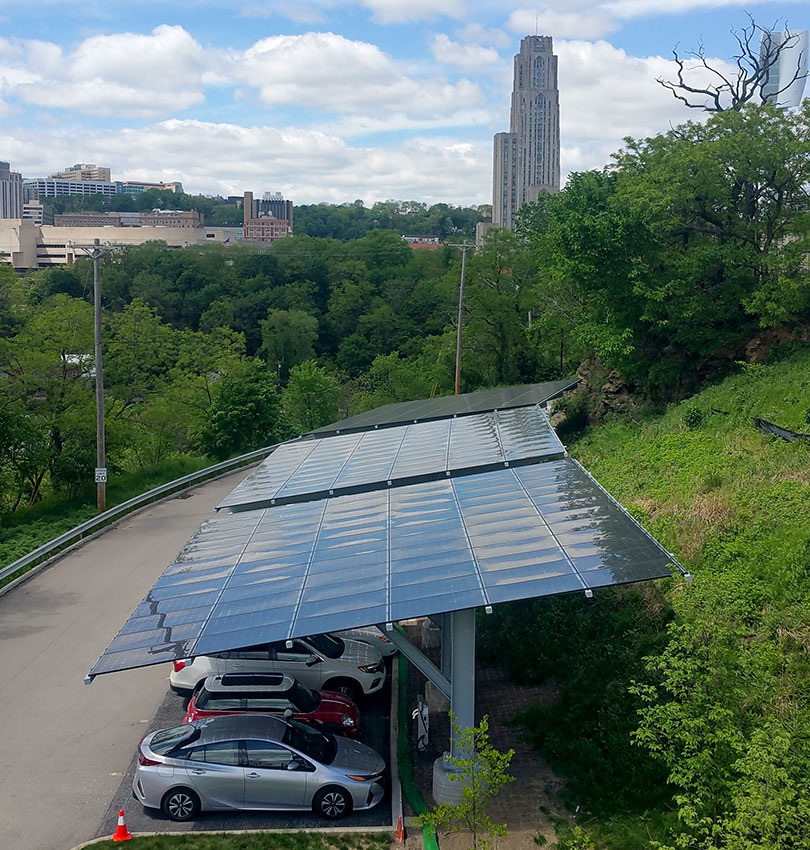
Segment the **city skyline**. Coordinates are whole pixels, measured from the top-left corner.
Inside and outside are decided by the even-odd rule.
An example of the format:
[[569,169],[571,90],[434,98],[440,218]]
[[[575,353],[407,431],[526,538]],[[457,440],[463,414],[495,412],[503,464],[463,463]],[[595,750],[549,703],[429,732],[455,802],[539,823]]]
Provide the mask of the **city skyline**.
[[734,43],[728,30],[746,25],[746,8],[765,27],[786,19],[790,29],[806,29],[810,16],[799,2],[744,3],[740,0],[685,0],[676,12],[662,0],[555,0],[534,6],[515,0],[493,6],[480,0],[305,0],[293,6],[276,2],[229,4],[216,0],[195,0],[190,4],[46,1],[43,7],[15,0],[0,0],[0,157],[28,177],[41,177],[78,162],[102,163],[131,180],[178,180],[192,193],[234,195],[245,188],[280,191],[297,203],[396,199],[471,204],[491,202],[493,134],[508,127],[513,55],[526,34],[550,35],[560,60],[561,174],[605,165],[626,136],[643,137],[702,116],[678,103],[656,83],[656,77],[674,77],[671,49],[689,50],[703,43],[708,57],[729,57]]

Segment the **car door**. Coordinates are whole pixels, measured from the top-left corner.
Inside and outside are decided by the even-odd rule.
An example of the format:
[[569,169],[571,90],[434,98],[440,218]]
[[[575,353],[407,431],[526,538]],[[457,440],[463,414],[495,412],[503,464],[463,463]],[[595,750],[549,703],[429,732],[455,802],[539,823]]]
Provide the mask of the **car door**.
[[221,809],[242,808],[244,804],[245,770],[240,761],[239,741],[223,741],[195,747],[185,753],[185,767],[190,785],[198,792],[204,809]]
[[245,740],[246,763],[245,772],[245,807],[253,809],[287,809],[302,808],[308,803],[307,792],[307,778],[314,770],[313,766],[279,743],[259,740]]
[[275,665],[278,672],[285,673],[295,678],[307,687],[319,690],[324,680],[324,669],[325,665],[321,657],[300,640],[293,640],[290,647],[286,647],[286,642],[279,642],[272,645],[276,658]]

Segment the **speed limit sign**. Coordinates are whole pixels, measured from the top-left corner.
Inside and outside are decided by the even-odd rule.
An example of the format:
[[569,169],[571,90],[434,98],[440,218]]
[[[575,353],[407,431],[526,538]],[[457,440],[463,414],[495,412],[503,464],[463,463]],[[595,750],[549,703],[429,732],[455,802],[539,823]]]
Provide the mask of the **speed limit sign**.
[[95,483],[107,483],[107,468],[95,468]]

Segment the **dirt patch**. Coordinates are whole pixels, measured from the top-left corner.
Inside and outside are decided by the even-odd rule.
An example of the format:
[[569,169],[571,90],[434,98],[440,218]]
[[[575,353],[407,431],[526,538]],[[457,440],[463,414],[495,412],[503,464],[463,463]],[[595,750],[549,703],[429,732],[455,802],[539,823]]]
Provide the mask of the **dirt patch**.
[[[478,663],[476,679],[476,720],[488,715],[491,744],[501,752],[511,749],[515,751],[509,771],[516,780],[505,786],[493,804],[492,820],[506,823],[510,834],[495,841],[497,850],[536,850],[535,835],[542,834],[551,845],[555,837],[550,815],[564,816],[564,808],[559,798],[564,783],[531,747],[521,727],[511,722],[517,713],[538,702],[550,702],[558,698],[553,685],[525,687],[515,685],[504,670],[496,666]],[[431,716],[430,743],[425,751],[419,753],[412,744],[415,783],[428,805],[433,807],[432,788],[433,763],[449,746],[449,720],[445,712],[433,712]],[[440,833],[438,837],[441,850],[471,850],[470,834],[448,834]],[[409,711],[416,705],[417,694],[424,694],[425,678],[409,665],[407,699]],[[439,664],[438,649],[425,649],[425,654]],[[418,641],[416,633],[410,633],[411,640]]]

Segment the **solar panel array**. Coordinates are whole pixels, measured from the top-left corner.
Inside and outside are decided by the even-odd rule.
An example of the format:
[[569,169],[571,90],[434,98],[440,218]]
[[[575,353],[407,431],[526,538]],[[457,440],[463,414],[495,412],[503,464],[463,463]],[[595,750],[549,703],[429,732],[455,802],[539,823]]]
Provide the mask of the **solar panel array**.
[[91,671],[91,675],[232,649],[241,646],[455,610],[666,576],[670,574],[671,557],[574,460],[566,459],[270,508],[222,515],[205,523],[170,565]]
[[493,410],[540,404],[557,397],[567,390],[574,388],[578,382],[577,378],[479,391],[464,394],[388,404],[320,428],[313,433],[317,435],[386,426]]
[[246,510],[392,486],[540,459],[565,456],[565,450],[538,405],[360,432],[355,432],[283,444],[220,503],[217,509]]

